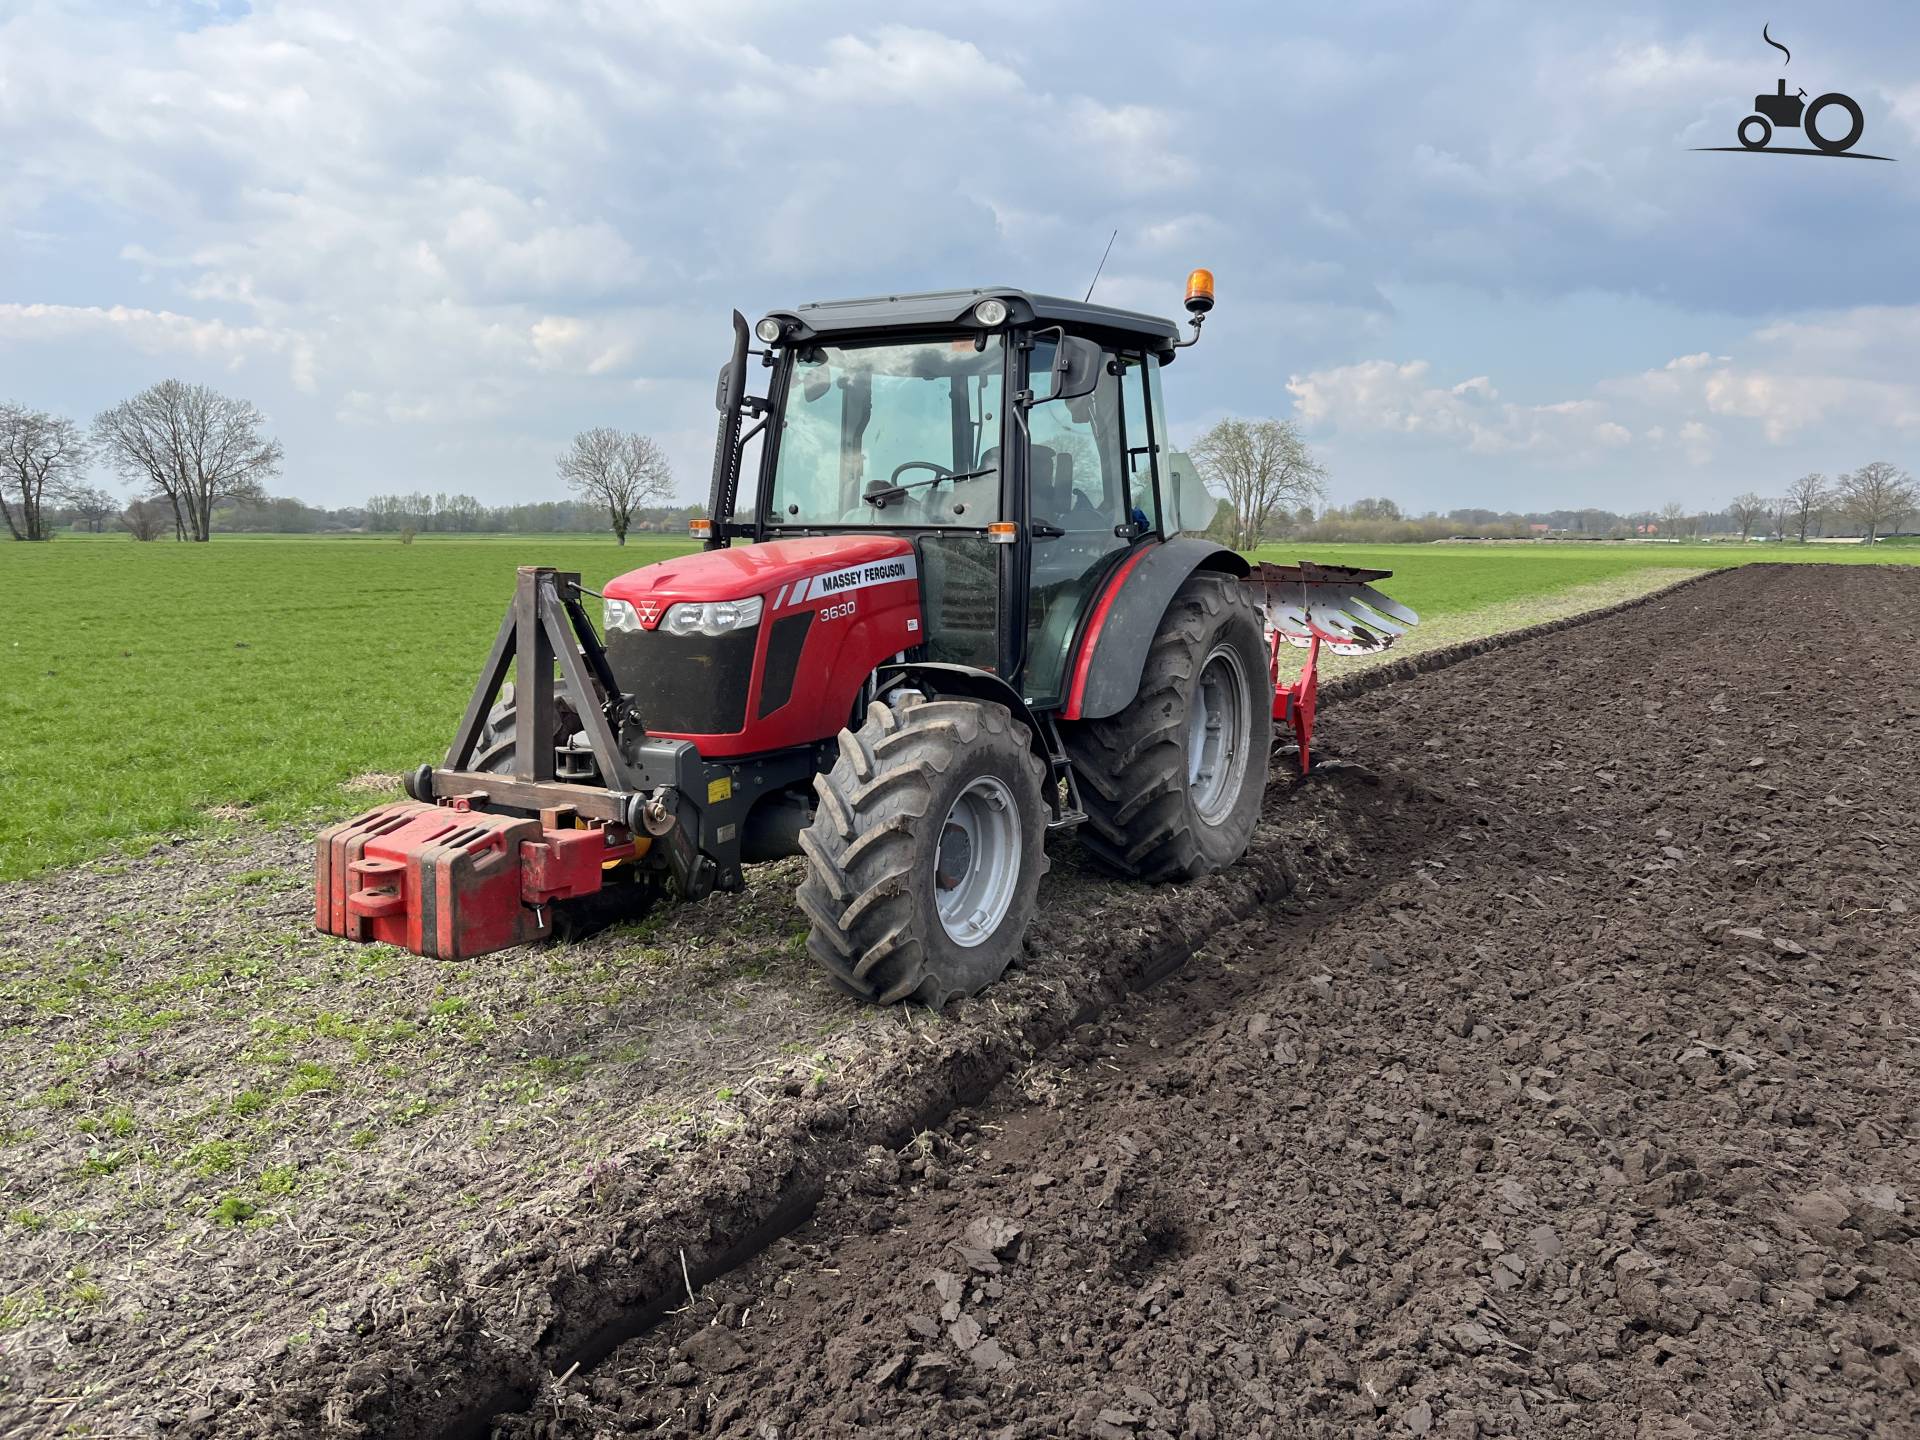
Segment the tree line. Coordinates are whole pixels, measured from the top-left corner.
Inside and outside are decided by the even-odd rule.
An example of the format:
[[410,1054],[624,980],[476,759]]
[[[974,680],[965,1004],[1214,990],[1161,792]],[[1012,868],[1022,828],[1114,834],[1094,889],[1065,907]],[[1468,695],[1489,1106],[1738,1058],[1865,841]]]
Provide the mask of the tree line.
[[[1877,460],[1830,480],[1820,472],[1808,473],[1791,482],[1780,495],[1771,498],[1749,490],[1735,497],[1727,507],[1728,517],[1744,541],[1757,531],[1764,536],[1806,544],[1809,534],[1821,535],[1826,527],[1837,522],[1873,543],[1882,535],[1899,529],[1920,507],[1920,494],[1911,475],[1887,461]],[[1683,507],[1672,503],[1661,512],[1671,520],[1689,523]]]
[[1773,499],[1745,491],[1718,510],[1699,511],[1675,501],[1658,510],[1619,512],[1595,508],[1521,512],[1462,507],[1443,513],[1407,514],[1389,497],[1367,497],[1342,506],[1324,506],[1326,473],[1291,420],[1226,418],[1209,428],[1188,448],[1190,457],[1218,502],[1209,535],[1239,551],[1280,539],[1327,542],[1400,543],[1451,539],[1606,538],[1687,538],[1738,533],[1743,542],[1758,535],[1801,543],[1834,529],[1874,542],[1920,513],[1920,495],[1911,476],[1887,460],[1874,460],[1831,481],[1818,472],[1800,477]]
[[[170,378],[97,415],[87,428],[66,417],[12,403],[0,405],[0,515],[15,540],[43,540],[63,522],[98,532],[114,522],[138,540],[206,541],[219,531],[374,531],[409,541],[417,533],[613,532],[622,546],[632,528],[677,529],[701,507],[673,504],[673,474],[664,450],[647,435],[598,426],[578,433],[556,459],[556,476],[578,498],[489,507],[467,494],[381,494],[360,505],[327,510],[265,491],[284,454],[254,403]],[[1810,472],[1771,497],[1743,491],[1718,511],[1697,511],[1675,500],[1660,509],[1622,513],[1593,508],[1512,513],[1472,507],[1409,516],[1389,497],[1369,497],[1341,506],[1324,506],[1327,473],[1291,420],[1228,418],[1209,427],[1187,451],[1218,505],[1208,533],[1237,550],[1280,539],[1390,543],[1462,538],[1625,537],[1693,538],[1714,533],[1805,541],[1838,526],[1871,542],[1897,529],[1920,508],[1913,477],[1886,460],[1876,460],[1834,478]],[[86,480],[94,465],[103,463],[134,491],[126,502]]]
[[[265,418],[252,402],[224,395],[208,387],[167,379],[98,414],[86,429],[70,418],[12,403],[0,405],[0,512],[13,539],[36,542],[51,537],[50,510],[63,508],[95,529],[117,512],[134,538],[152,538],[170,524],[178,541],[209,541],[216,508],[230,502],[266,502],[265,482],[278,473],[283,454],[280,443],[264,434]],[[108,492],[86,482],[95,463],[104,464],[138,492],[125,508]]]
[[[224,395],[209,387],[168,379],[100,413],[85,428],[74,419],[11,402],[0,404],[0,514],[13,540],[43,541],[62,523],[98,533],[114,522],[140,542],[171,534],[179,541],[206,542],[219,531],[302,533],[333,530],[391,532],[408,541],[418,532],[592,532],[611,528],[622,546],[634,526],[680,528],[697,507],[672,505],[672,471],[663,449],[649,436],[599,427],[578,433],[557,460],[558,476],[579,499],[490,507],[468,494],[373,495],[363,506],[325,509],[265,490],[285,458],[281,443],[266,434],[266,418],[251,401]],[[125,501],[87,479],[102,464],[133,489]]]

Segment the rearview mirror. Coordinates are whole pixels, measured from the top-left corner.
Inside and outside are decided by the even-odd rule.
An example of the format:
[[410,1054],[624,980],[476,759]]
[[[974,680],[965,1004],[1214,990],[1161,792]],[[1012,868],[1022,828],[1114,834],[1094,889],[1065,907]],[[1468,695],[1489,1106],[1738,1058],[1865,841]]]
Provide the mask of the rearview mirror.
[[1065,336],[1056,343],[1051,373],[1051,393],[1036,403],[1080,398],[1094,393],[1104,364],[1104,353],[1098,344],[1082,337]]

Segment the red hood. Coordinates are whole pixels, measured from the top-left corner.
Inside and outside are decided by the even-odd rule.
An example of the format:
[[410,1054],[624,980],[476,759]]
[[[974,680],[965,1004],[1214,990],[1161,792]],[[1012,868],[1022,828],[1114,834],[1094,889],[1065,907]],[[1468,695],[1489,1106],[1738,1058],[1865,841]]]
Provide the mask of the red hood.
[[770,594],[807,576],[843,567],[912,553],[912,543],[896,535],[878,534],[787,539],[701,552],[649,565],[614,578],[602,590],[608,598],[637,602],[646,598],[665,604],[683,600],[718,601]]

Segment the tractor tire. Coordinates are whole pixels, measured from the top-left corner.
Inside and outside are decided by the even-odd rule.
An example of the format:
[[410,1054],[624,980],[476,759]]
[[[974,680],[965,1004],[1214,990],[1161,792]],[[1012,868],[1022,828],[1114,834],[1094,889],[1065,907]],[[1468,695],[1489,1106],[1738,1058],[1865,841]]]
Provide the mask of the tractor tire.
[[1203,571],[1183,582],[1162,618],[1144,666],[1138,693],[1128,707],[1111,717],[1061,726],[1087,818],[1078,835],[1084,849],[1099,866],[1121,877],[1156,882],[1188,880],[1224,869],[1242,857],[1252,837],[1266,787],[1272,738],[1272,693],[1267,648],[1256,609],[1241,583],[1223,575]]
[[858,729],[841,731],[837,763],[814,779],[819,805],[800,841],[808,866],[796,898],[812,925],[807,948],[841,988],[877,1005],[916,1000],[938,1011],[954,996],[972,996],[1000,977],[1020,948],[1045,870],[1045,766],[1032,750],[1028,730],[1002,704],[933,698],[896,708],[874,701]]
[[[496,701],[483,723],[481,736],[469,764],[473,771],[507,775],[513,771],[516,745],[516,708],[514,683],[506,682],[500,688]],[[564,682],[556,682],[556,707],[560,714],[556,738],[563,738],[579,728],[577,714]]]

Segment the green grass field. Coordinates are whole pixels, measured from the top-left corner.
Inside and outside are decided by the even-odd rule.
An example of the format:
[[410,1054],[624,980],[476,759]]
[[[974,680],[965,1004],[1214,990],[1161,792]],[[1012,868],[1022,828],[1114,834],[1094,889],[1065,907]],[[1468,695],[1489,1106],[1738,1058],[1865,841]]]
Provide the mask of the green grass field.
[[[343,785],[357,775],[400,772],[443,754],[508,598],[516,565],[538,563],[581,572],[586,585],[689,548],[682,539],[646,538],[617,549],[609,537],[422,537],[408,547],[391,538],[220,537],[209,545],[135,544],[120,536],[78,536],[43,545],[0,544],[0,878],[13,878],[124,846],[245,817],[281,822],[358,803]],[[1387,590],[1422,613],[1421,641],[1432,644],[1605,603],[1695,570],[1750,560],[1920,560],[1916,549],[1600,546],[1269,547],[1262,555],[1374,566],[1397,572]]]

